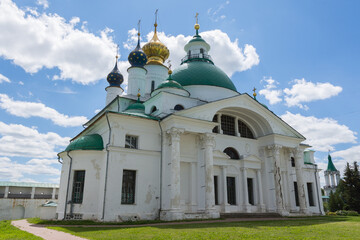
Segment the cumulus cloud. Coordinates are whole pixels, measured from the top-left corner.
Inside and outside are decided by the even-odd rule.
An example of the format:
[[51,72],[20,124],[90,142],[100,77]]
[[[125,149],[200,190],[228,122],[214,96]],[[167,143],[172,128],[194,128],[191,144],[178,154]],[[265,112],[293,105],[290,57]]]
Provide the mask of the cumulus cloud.
[[[236,72],[241,72],[249,69],[260,63],[259,57],[254,46],[247,44],[245,44],[244,48],[239,47],[238,39],[231,41],[228,35],[220,30],[211,30],[209,31],[205,31],[200,33],[204,40],[208,42],[211,48],[209,53],[217,66],[221,68],[227,75],[231,76]],[[175,68],[180,65],[182,59],[186,54],[183,47],[192,39],[192,36],[185,36],[181,34],[175,36],[167,35],[163,32],[158,32],[158,37],[168,48],[170,52],[169,60],[171,60],[171,65]],[[129,31],[129,38],[125,45],[126,46],[131,46],[131,42],[138,41],[133,36],[137,31]],[[153,31],[147,34],[147,40],[150,41],[153,35]],[[146,43],[143,41],[142,46]]]
[[32,159],[24,163],[21,163],[14,161],[7,157],[0,157],[0,166],[1,164],[0,173],[0,181],[13,181],[18,182],[16,181],[36,182],[30,178],[27,177],[31,176],[32,177],[37,176],[41,176],[46,175],[54,177],[60,176],[60,169],[59,171],[60,166],[55,165],[59,165],[55,159]]
[[344,150],[334,152],[331,154],[333,158],[334,159],[335,159],[336,168],[338,166],[336,163],[338,162],[341,168],[337,170],[341,171],[342,174],[346,166],[346,163],[352,164],[355,160],[359,165],[360,161],[360,145],[356,145]]
[[[34,10],[28,8],[24,10],[17,7],[17,5],[10,0],[0,0],[0,56],[13,61],[13,63],[23,68],[26,72],[35,73],[44,68],[57,68],[60,70],[59,79],[70,79],[75,82],[83,84],[87,84],[95,82],[105,77],[114,64],[113,58],[116,47],[112,39],[109,35],[112,30],[108,29],[102,30],[99,36],[89,32],[83,26],[78,29],[75,25],[81,20],[78,18],[74,18],[68,22],[63,18],[56,14],[52,14],[40,13]],[[43,4],[47,1],[39,1]]]
[[69,127],[80,126],[89,120],[83,116],[78,116],[70,117],[67,115],[62,114],[56,111],[55,109],[48,107],[42,103],[19,101],[14,100],[5,94],[0,94],[0,108],[4,109],[9,113],[16,116],[21,117],[27,118],[32,117],[39,117],[51,120],[54,124],[65,127]]
[[300,104],[306,102],[310,102],[318,100],[322,100],[338,95],[343,89],[339,86],[335,86],[328,82],[324,83],[314,83],[310,81],[306,81],[303,77],[303,79],[295,79],[294,82],[295,84],[290,88],[292,89],[286,88],[283,90],[286,95],[284,99],[288,107],[297,106],[304,109],[308,109],[307,105]]
[[52,132],[44,133],[39,133],[35,128],[31,128],[18,124],[7,124],[0,121],[0,156],[9,157],[17,156],[20,157],[43,158],[56,158],[57,152],[62,150],[69,144],[70,138],[66,137],[62,137],[56,133]]
[[261,82],[266,82],[265,88],[260,90],[259,93],[259,94],[264,96],[269,102],[272,105],[278,103],[282,101],[281,94],[282,96],[282,91],[277,89],[276,88],[279,83],[270,77],[264,77],[262,81],[261,79]]
[[217,22],[226,18],[227,17],[223,14],[220,15],[221,10],[225,8],[229,3],[230,5],[230,1],[224,1],[226,2],[222,3],[215,8],[209,8],[207,11],[207,13],[209,17],[212,21]]
[[0,75],[0,83],[5,82],[6,82],[10,83],[11,82],[8,78],[1,74]]
[[356,132],[350,130],[347,126],[339,124],[336,120],[329,118],[317,118],[313,116],[304,116],[300,114],[295,114],[287,112],[280,117],[291,126],[298,131],[307,138],[306,143],[312,146],[314,150],[319,151],[326,152],[329,150],[333,150],[335,149],[334,145],[344,143],[355,143],[357,138],[356,136]]

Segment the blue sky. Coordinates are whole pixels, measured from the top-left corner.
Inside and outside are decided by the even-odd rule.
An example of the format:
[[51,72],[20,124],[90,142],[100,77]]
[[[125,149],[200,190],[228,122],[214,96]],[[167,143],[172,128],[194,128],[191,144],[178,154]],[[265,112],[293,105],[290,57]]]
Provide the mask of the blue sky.
[[258,100],[304,135],[316,151],[316,160],[321,169],[326,167],[327,151],[331,150],[335,165],[341,172],[347,161],[360,161],[360,146],[358,137],[360,117],[359,104],[360,46],[359,41],[360,3],[356,1],[180,1],[78,1],[24,0],[20,1],[0,0],[0,181],[19,181],[58,182],[61,166],[57,161],[56,153],[64,150],[70,138],[83,129],[81,125],[105,105],[106,74],[112,70],[117,43],[120,51],[120,70],[126,79],[127,55],[135,45],[137,21],[141,19],[142,42],[146,42],[153,32],[154,12],[158,9],[159,38],[170,48],[170,58],[175,69],[184,55],[183,46],[194,34],[195,12],[199,13],[200,34],[213,47],[209,52],[215,63],[230,76],[239,92],[252,94],[254,85],[258,90]]

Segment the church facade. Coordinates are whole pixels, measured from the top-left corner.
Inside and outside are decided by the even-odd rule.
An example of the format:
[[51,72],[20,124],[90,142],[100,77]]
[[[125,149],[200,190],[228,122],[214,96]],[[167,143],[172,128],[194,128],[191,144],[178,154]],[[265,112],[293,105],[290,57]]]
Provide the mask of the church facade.
[[68,147],[58,155],[62,164],[57,219],[89,219],[103,221],[119,221],[159,219],[168,220],[203,218],[216,218],[225,213],[278,213],[284,216],[293,215],[318,215],[323,214],[318,171],[312,151],[307,150],[310,146],[302,143],[306,138],[278,117],[264,105],[257,101],[255,91],[253,97],[245,93],[239,93],[229,77],[215,65],[209,53],[211,47],[199,34],[199,24],[195,25],[196,34],[184,47],[185,53],[180,66],[173,72],[163,64],[169,56],[169,49],[158,39],[156,22],[153,39],[141,48],[139,38],[137,47],[129,54],[128,87],[126,95],[121,87],[123,77],[116,66],[108,76],[106,107],[85,124],[86,128],[72,139]]

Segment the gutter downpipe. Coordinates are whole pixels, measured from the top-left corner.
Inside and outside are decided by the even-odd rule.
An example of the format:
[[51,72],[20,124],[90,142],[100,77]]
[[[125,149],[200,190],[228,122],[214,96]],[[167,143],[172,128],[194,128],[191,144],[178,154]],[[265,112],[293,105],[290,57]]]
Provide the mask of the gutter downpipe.
[[64,216],[62,220],[65,220],[66,218],[67,207],[68,201],[69,190],[70,180],[71,173],[72,167],[72,158],[69,154],[70,151],[67,151],[67,155],[70,159],[69,171],[68,176],[67,187],[66,194],[65,203]]
[[109,150],[108,148],[110,144],[111,138],[111,128],[108,116],[108,110],[106,113],[106,117],[109,129],[109,138],[108,142],[106,146],[107,155],[105,171],[105,177],[104,192],[103,205],[102,214],[102,218],[101,218],[104,222],[105,210],[105,203],[107,187],[108,168],[109,156]]
[[320,202],[319,193],[318,182],[317,173],[318,167],[317,169],[317,164],[315,164],[315,179],[316,187],[317,191],[318,203],[320,214],[322,214],[321,206]]
[[159,211],[159,219],[160,221],[160,217],[162,205],[162,173],[163,157],[163,132],[160,122],[161,121],[159,118],[158,122],[160,130],[161,138],[161,144],[160,161],[160,194],[159,198],[160,202]]

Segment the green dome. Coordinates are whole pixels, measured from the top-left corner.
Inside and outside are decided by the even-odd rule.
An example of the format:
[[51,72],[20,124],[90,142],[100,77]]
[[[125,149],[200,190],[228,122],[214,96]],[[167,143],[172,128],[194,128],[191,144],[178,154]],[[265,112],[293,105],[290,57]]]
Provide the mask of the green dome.
[[211,63],[202,61],[192,61],[181,64],[179,68],[175,69],[172,75],[173,80],[174,80],[183,86],[196,85],[204,85],[221,87],[229,89],[237,92],[236,88],[230,79],[222,70]]
[[167,80],[163,82],[157,87],[157,89],[166,88],[177,88],[183,90],[185,89],[177,82],[173,80]]
[[145,107],[144,104],[143,104],[138,101],[137,102],[130,105],[128,107],[125,111],[126,112],[131,112],[135,111],[136,112],[140,111],[144,112],[145,111]]
[[93,134],[89,135],[86,135],[79,138],[73,141],[69,144],[65,150],[65,151],[82,150],[102,150],[104,149],[102,137],[98,134]]

